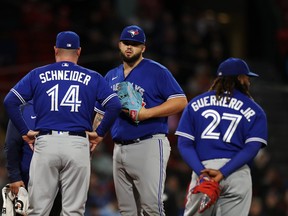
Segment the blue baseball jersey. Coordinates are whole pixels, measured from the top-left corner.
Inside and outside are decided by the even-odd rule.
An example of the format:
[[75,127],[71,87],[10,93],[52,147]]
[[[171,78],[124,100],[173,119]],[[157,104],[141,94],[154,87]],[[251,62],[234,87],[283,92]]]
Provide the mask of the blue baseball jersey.
[[[144,58],[129,74],[125,79],[123,64],[111,70],[106,74],[105,78],[113,90],[113,91],[117,92],[117,87],[120,82],[126,81],[132,83],[135,90],[141,93],[144,105],[147,108],[151,108],[159,105],[170,99],[180,97],[186,97],[183,91],[169,70],[162,65],[152,60]],[[113,140],[129,140],[158,133],[167,134],[168,130],[167,117],[156,118],[148,119],[137,124],[133,123],[128,116],[127,116],[122,111],[111,128],[111,135]],[[103,114],[105,110],[98,103],[95,108],[95,111]]]
[[[33,152],[27,143],[23,140],[21,135],[14,125],[10,120],[8,124],[6,133],[4,150],[6,158],[6,165],[10,182],[14,182],[22,180],[25,184],[26,188],[28,186],[29,174],[29,169],[32,156]],[[29,102],[24,105],[20,107],[23,117],[29,128],[34,129],[35,127],[36,115],[35,115],[32,102]]]
[[254,101],[239,91],[235,90],[229,102],[226,96],[219,101],[216,98],[215,91],[210,91],[200,95],[192,99],[184,110],[175,134],[189,139],[193,141],[193,145],[199,157],[200,161],[219,158],[231,158],[245,146],[248,142],[260,142],[263,146],[267,145],[267,122],[266,115],[260,106]]
[[[112,98],[116,98],[120,109],[120,103],[116,95],[111,89],[103,77],[97,72],[80,66],[74,63],[66,61],[62,61],[37,68],[31,71],[12,88],[6,97],[4,103],[7,105],[11,104],[26,103],[26,101],[33,99],[35,113],[37,117],[35,125],[35,130],[50,130],[73,131],[92,131],[92,126],[95,102],[98,101],[103,107]],[[21,124],[20,129],[21,134],[27,134],[27,127]],[[9,110],[7,110],[12,117],[19,114],[13,113]],[[16,95],[17,99],[14,99]]]

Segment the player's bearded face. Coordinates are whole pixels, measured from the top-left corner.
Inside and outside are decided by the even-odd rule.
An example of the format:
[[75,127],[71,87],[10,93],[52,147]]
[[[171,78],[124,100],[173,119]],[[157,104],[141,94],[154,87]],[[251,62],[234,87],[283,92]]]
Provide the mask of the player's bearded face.
[[121,42],[120,47],[120,54],[123,61],[127,63],[131,63],[135,62],[141,58],[143,49],[143,45],[139,44],[140,43],[125,42]]
[[140,52],[141,53],[136,53],[132,55],[126,55],[125,52],[121,51],[120,50],[120,54],[123,61],[129,63],[135,62],[139,59],[140,59],[142,53]]

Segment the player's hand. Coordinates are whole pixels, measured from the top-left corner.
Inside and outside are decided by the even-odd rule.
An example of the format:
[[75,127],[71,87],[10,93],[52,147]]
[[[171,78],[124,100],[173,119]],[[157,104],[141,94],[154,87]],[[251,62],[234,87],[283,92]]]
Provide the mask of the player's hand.
[[141,121],[145,120],[149,118],[147,114],[148,114],[148,109],[147,109],[143,106],[139,111],[138,116],[138,120]]
[[98,134],[94,131],[92,132],[86,131],[87,134],[89,139],[90,145],[90,152],[92,153],[95,149],[97,145],[101,142],[102,142],[103,138],[103,137],[98,136]]
[[18,193],[20,187],[25,187],[25,185],[23,181],[16,181],[18,182],[14,182],[9,184],[10,188],[12,194],[16,196]]
[[219,183],[223,178],[224,180],[224,177],[220,170],[218,170],[206,168],[207,169],[202,170],[201,173],[201,174],[205,174],[209,176],[210,178]]
[[28,143],[30,147],[32,150],[33,152],[34,148],[34,144],[37,134],[38,136],[39,131],[37,131],[29,130],[27,134],[22,136],[23,140]]
[[205,173],[201,174],[197,180],[197,184],[195,186],[192,190],[192,194],[202,193],[200,200],[199,206],[198,209],[198,213],[202,213],[203,212],[207,209],[209,208],[216,203],[221,193],[222,188],[219,183],[214,180],[210,177],[208,175],[206,171]]

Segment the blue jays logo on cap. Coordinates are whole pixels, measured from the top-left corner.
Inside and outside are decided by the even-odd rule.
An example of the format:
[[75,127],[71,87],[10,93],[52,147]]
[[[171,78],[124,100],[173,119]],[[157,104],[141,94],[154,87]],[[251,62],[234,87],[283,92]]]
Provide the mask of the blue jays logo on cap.
[[80,41],[79,37],[75,32],[69,31],[63,31],[58,34],[56,38],[56,46],[57,48],[70,49],[76,49],[80,48]]
[[258,77],[259,75],[255,73],[251,72],[247,64],[244,60],[237,58],[235,58],[231,57],[222,62],[219,66],[217,72],[217,76],[234,76],[243,74],[249,76],[254,77]]
[[130,33],[133,38],[134,36],[139,34],[139,31],[137,30],[129,30],[128,32]]
[[120,41],[133,41],[138,42],[144,44],[145,44],[146,40],[146,37],[144,32],[139,26],[135,25],[131,25],[124,28],[122,32],[120,37]]

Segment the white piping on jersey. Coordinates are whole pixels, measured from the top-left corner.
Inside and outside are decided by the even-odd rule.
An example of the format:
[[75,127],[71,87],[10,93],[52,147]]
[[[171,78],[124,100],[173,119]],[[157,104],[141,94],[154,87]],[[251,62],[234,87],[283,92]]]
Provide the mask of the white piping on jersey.
[[267,141],[261,138],[257,137],[251,137],[253,138],[248,138],[245,142],[245,144],[249,142],[253,142],[254,141],[264,143],[266,145],[267,145]]
[[195,141],[195,137],[189,134],[183,132],[177,131],[176,130],[175,135],[179,135],[180,136],[185,137],[194,141]]
[[21,96],[13,87],[10,91],[14,93],[19,100],[24,104],[26,104],[26,102],[22,96]]
[[101,106],[105,107],[103,106],[112,98],[116,96],[118,97],[116,93],[113,93],[107,97],[102,103]]
[[94,111],[102,115],[106,114],[105,113],[105,112],[95,107],[94,106]]
[[167,100],[175,98],[184,97],[186,97],[185,94],[176,94],[174,95],[170,95]]

